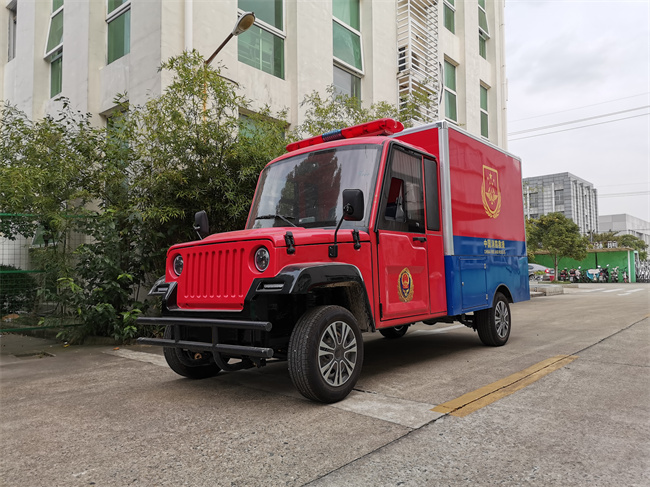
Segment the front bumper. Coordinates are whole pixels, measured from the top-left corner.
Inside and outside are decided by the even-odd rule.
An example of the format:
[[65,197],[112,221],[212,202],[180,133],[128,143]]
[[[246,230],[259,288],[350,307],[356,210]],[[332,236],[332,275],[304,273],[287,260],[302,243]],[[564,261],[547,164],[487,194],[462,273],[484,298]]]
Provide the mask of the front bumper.
[[[210,351],[216,358],[221,354],[232,357],[273,358],[274,350],[268,347],[261,347],[221,343],[219,339],[219,329],[259,332],[269,332],[272,328],[272,323],[261,321],[249,321],[227,320],[208,318],[176,317],[141,317],[136,320],[139,325],[156,326],[174,326],[173,339],[161,338],[148,338],[142,337],[137,339],[138,344],[151,345],[200,351]],[[207,342],[191,341],[178,339],[181,335],[180,328],[185,326],[211,328],[211,343]]]

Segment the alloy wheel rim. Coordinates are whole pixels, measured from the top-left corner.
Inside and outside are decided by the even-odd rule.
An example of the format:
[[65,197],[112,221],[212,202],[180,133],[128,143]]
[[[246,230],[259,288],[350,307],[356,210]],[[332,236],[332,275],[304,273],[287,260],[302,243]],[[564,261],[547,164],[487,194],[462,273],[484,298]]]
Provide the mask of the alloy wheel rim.
[[357,341],[353,330],[348,324],[342,321],[335,321],[328,326],[323,333],[319,345],[319,368],[322,377],[328,385],[335,387],[339,387],[345,384],[351,377],[356,367],[357,359]]
[[495,311],[495,323],[497,335],[502,339],[506,337],[508,333],[510,325],[510,315],[509,310],[505,302],[499,301],[496,306]]

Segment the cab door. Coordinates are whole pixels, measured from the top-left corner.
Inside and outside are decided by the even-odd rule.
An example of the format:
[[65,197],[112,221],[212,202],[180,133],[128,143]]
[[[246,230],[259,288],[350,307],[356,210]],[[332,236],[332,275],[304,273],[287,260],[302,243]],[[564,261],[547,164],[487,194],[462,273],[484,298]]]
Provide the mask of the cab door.
[[378,274],[381,317],[382,321],[429,314],[428,261],[428,246],[425,222],[423,179],[423,159],[421,155],[394,144],[390,152],[383,187],[376,227],[378,238]]

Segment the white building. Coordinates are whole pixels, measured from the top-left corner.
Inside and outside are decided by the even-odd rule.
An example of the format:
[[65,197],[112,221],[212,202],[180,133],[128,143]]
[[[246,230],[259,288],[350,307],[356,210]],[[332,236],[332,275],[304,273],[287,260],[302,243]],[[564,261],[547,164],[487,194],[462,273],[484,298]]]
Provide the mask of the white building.
[[333,84],[341,91],[359,96],[365,105],[382,100],[395,105],[412,90],[427,93],[440,103],[432,113],[423,113],[423,122],[447,118],[477,136],[481,136],[506,149],[506,90],[504,48],[504,0],[343,0],[321,1],[291,0],[228,0],[212,1],[178,0],[2,0],[4,8],[0,9],[0,25],[8,27],[8,35],[0,35],[0,98],[18,106],[35,120],[56,110],[56,96],[68,96],[73,108],[93,114],[98,125],[115,107],[115,95],[127,92],[130,103],[139,104],[160,93],[169,80],[169,73],[157,72],[161,62],[185,50],[196,49],[207,58],[230,33],[240,12],[254,10],[258,19],[253,27],[227,44],[215,60],[228,68],[223,74],[238,83],[245,95],[257,104],[267,103],[275,110],[289,108],[289,122],[294,125],[302,121],[300,103],[305,95]]
[[613,232],[617,232],[617,235],[629,234],[641,239],[650,246],[650,222],[641,219],[628,214],[615,214],[611,215],[599,215],[599,225],[601,233],[612,231]]

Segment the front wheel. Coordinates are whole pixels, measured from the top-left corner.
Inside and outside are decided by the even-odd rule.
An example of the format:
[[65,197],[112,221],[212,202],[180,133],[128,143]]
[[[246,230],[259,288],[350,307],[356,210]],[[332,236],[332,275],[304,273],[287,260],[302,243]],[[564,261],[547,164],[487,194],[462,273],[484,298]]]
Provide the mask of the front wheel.
[[305,312],[296,325],[291,335],[289,346],[288,361],[289,372],[294,385],[302,395],[311,400],[327,403],[332,403],[342,400],[351,392],[357,381],[360,374],[363,360],[363,340],[355,318],[348,310],[339,306],[330,305],[316,307]]
[[[189,350],[170,347],[163,347],[163,353],[167,363],[172,370],[181,376],[192,379],[202,379],[211,377],[217,375],[221,369],[213,360],[210,354],[205,352],[198,352]],[[168,325],[165,329],[164,338],[169,339],[173,339],[173,327]]]
[[508,301],[504,295],[500,293],[496,293],[494,299],[493,307],[475,313],[476,317],[476,327],[479,337],[483,344],[490,346],[503,346],[508,340],[511,328],[511,315]]

